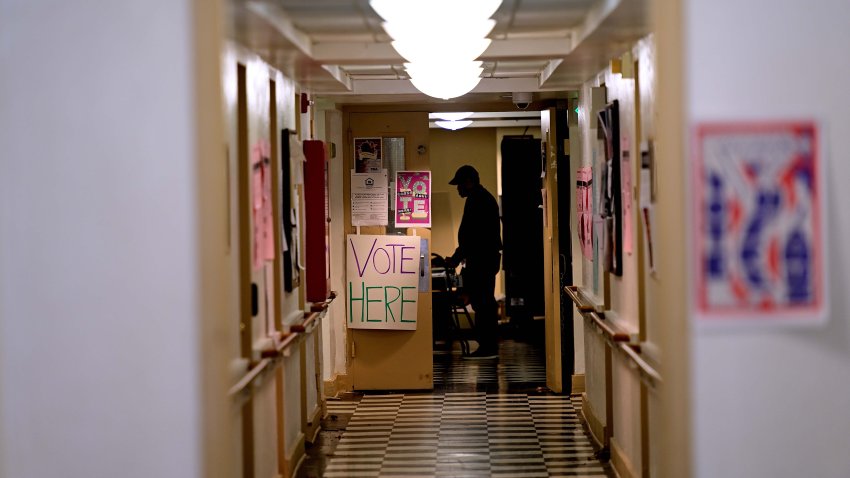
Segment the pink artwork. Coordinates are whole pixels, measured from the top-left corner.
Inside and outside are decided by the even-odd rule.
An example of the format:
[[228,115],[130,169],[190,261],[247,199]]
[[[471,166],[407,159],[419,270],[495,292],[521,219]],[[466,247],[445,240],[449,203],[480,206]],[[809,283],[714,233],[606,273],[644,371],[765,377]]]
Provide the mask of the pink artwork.
[[431,227],[431,207],[430,192],[431,186],[430,171],[397,171],[396,176],[395,213],[395,224],[396,228],[409,227]]
[[260,269],[266,260],[273,260],[275,255],[272,212],[270,148],[269,143],[265,140],[260,140],[253,147],[251,151],[251,198],[254,239],[252,251],[253,265],[254,269]]
[[593,255],[592,232],[593,227],[592,208],[592,166],[581,167],[577,172],[576,186],[577,227],[582,253],[586,259],[593,260]]

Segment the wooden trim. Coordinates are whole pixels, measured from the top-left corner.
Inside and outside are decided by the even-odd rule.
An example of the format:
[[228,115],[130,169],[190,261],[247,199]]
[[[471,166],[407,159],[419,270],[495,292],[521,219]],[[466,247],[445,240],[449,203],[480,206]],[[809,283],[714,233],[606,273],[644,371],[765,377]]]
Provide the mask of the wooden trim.
[[593,311],[587,312],[581,314],[590,327],[604,335],[607,341],[614,343],[629,342],[632,340],[632,334],[620,328],[610,320],[606,320],[603,314]]
[[251,216],[250,193],[248,129],[247,80],[247,70],[244,64],[237,63],[237,87],[238,91],[237,106],[237,160],[236,164],[238,187],[238,231],[240,311],[239,318],[240,348],[242,357],[250,360],[252,351],[251,276],[252,259],[251,254]]
[[579,312],[586,312],[595,310],[595,306],[592,301],[590,301],[578,286],[568,286],[564,286],[564,290],[574,303]]
[[271,360],[266,358],[253,365],[249,371],[233,386],[228,390],[228,396],[233,397],[249,389],[253,383],[271,363]]
[[641,455],[641,477],[650,477],[650,448],[652,445],[650,441],[649,400],[649,396],[647,387],[644,383],[640,388],[640,419],[641,427],[640,431]]
[[660,375],[648,362],[644,360],[639,351],[639,346],[632,345],[621,343],[618,348],[622,352],[630,359],[630,364],[639,371],[642,381],[649,387],[654,389],[663,382]]
[[[240,351],[242,358],[252,359],[251,270],[251,217],[249,164],[247,84],[247,67],[237,62],[237,151],[236,155],[237,181],[238,254],[239,286],[239,317]],[[242,472],[244,478],[254,478],[254,417],[252,400],[248,400],[242,407]]]
[[607,445],[605,437],[607,432],[606,428],[599,419],[595,413],[586,392],[582,396],[582,407],[581,412],[590,432],[591,437],[598,447],[603,448]]
[[292,324],[289,329],[294,332],[311,333],[314,327],[317,323],[317,320],[321,318],[322,314],[315,312],[305,313],[305,317],[300,324]]
[[633,465],[629,458],[617,442],[616,438],[612,437],[610,442],[611,464],[617,474],[621,478],[638,478],[642,475],[637,474]]
[[305,438],[303,433],[299,433],[298,439],[296,441],[290,452],[284,457],[282,474],[284,478],[290,478],[295,476],[297,470],[304,458],[305,454]]
[[282,167],[280,155],[280,134],[278,130],[277,111],[276,83],[274,79],[269,79],[270,95],[269,108],[270,126],[270,152],[272,216],[273,224],[273,238],[275,246],[275,253],[272,265],[273,269],[273,288],[274,324],[277,331],[283,331],[282,318],[282,309],[283,305],[282,290],[283,264],[281,247],[282,241],[282,228],[281,173]]
[[582,394],[586,392],[586,387],[585,374],[573,374],[572,377],[572,395]]
[[334,397],[343,392],[348,392],[353,390],[353,382],[350,376],[346,374],[337,374],[332,378],[324,382],[324,397]]
[[321,400],[319,400],[314,407],[313,411],[307,414],[307,422],[304,431],[306,443],[314,444],[321,428],[321,419],[323,415],[323,408],[321,405]]
[[276,401],[275,405],[276,412],[275,419],[276,423],[277,443],[278,469],[280,476],[284,476],[285,468],[284,464],[286,459],[285,438],[285,409],[284,405],[285,389],[285,379],[283,367],[276,367],[275,380],[275,387]]
[[331,290],[329,295],[326,301],[317,303],[312,303],[310,308],[311,312],[326,312],[328,308],[333,301],[337,297],[337,293],[335,291]]

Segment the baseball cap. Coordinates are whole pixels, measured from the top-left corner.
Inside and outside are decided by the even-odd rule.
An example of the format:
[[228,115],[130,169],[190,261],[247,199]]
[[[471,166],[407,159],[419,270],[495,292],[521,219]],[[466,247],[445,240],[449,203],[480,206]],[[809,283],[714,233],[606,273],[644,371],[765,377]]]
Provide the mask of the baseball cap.
[[449,183],[451,185],[455,185],[463,183],[470,179],[474,182],[479,182],[479,175],[476,169],[469,165],[462,165],[456,172],[454,176]]

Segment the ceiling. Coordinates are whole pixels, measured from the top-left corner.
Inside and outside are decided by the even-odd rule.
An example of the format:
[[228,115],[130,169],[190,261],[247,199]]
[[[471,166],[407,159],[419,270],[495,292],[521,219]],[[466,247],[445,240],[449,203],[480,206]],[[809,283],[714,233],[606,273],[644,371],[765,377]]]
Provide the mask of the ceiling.
[[563,97],[628,49],[633,42],[649,33],[647,0],[505,0],[492,18],[497,24],[489,36],[493,41],[481,58],[484,69],[481,82],[471,93],[452,100],[438,100],[419,93],[408,80],[402,65],[404,60],[395,52],[381,26],[382,19],[369,7],[368,0],[231,0],[229,4],[229,36],[258,54],[310,92],[314,97],[340,104],[377,103],[439,103],[445,105],[479,103],[510,103],[511,92],[533,92],[535,101]]

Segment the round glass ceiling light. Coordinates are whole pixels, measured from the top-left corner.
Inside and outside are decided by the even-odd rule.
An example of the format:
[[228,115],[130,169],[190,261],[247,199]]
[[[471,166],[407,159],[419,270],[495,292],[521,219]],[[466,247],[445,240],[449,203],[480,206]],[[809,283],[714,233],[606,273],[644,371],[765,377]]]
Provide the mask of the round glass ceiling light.
[[472,120],[460,120],[452,121],[440,120],[435,122],[436,125],[442,128],[454,131],[460,129],[464,128],[472,124]]
[[420,39],[398,40],[392,42],[392,46],[403,58],[412,63],[427,63],[431,64],[444,62],[455,63],[462,61],[470,61],[474,60],[483,54],[491,43],[490,39],[473,39],[458,41],[451,39],[428,39],[424,37]]
[[444,76],[436,75],[424,75],[422,76],[411,76],[410,81],[418,90],[427,95],[432,97],[446,100],[464,95],[476,87],[482,78],[478,77],[462,77],[448,78]]
[[416,40],[425,41],[434,40],[438,41],[442,38],[449,38],[459,42],[471,39],[481,39],[487,37],[495,26],[495,20],[485,19],[464,20],[450,23],[443,21],[436,25],[432,25],[416,18],[412,18],[406,21],[396,22],[383,22],[382,26],[388,36],[395,40]]
[[463,61],[451,62],[447,61],[443,62],[425,62],[405,63],[404,66],[409,75],[422,77],[427,76],[466,77],[479,76],[483,70],[481,61]]

